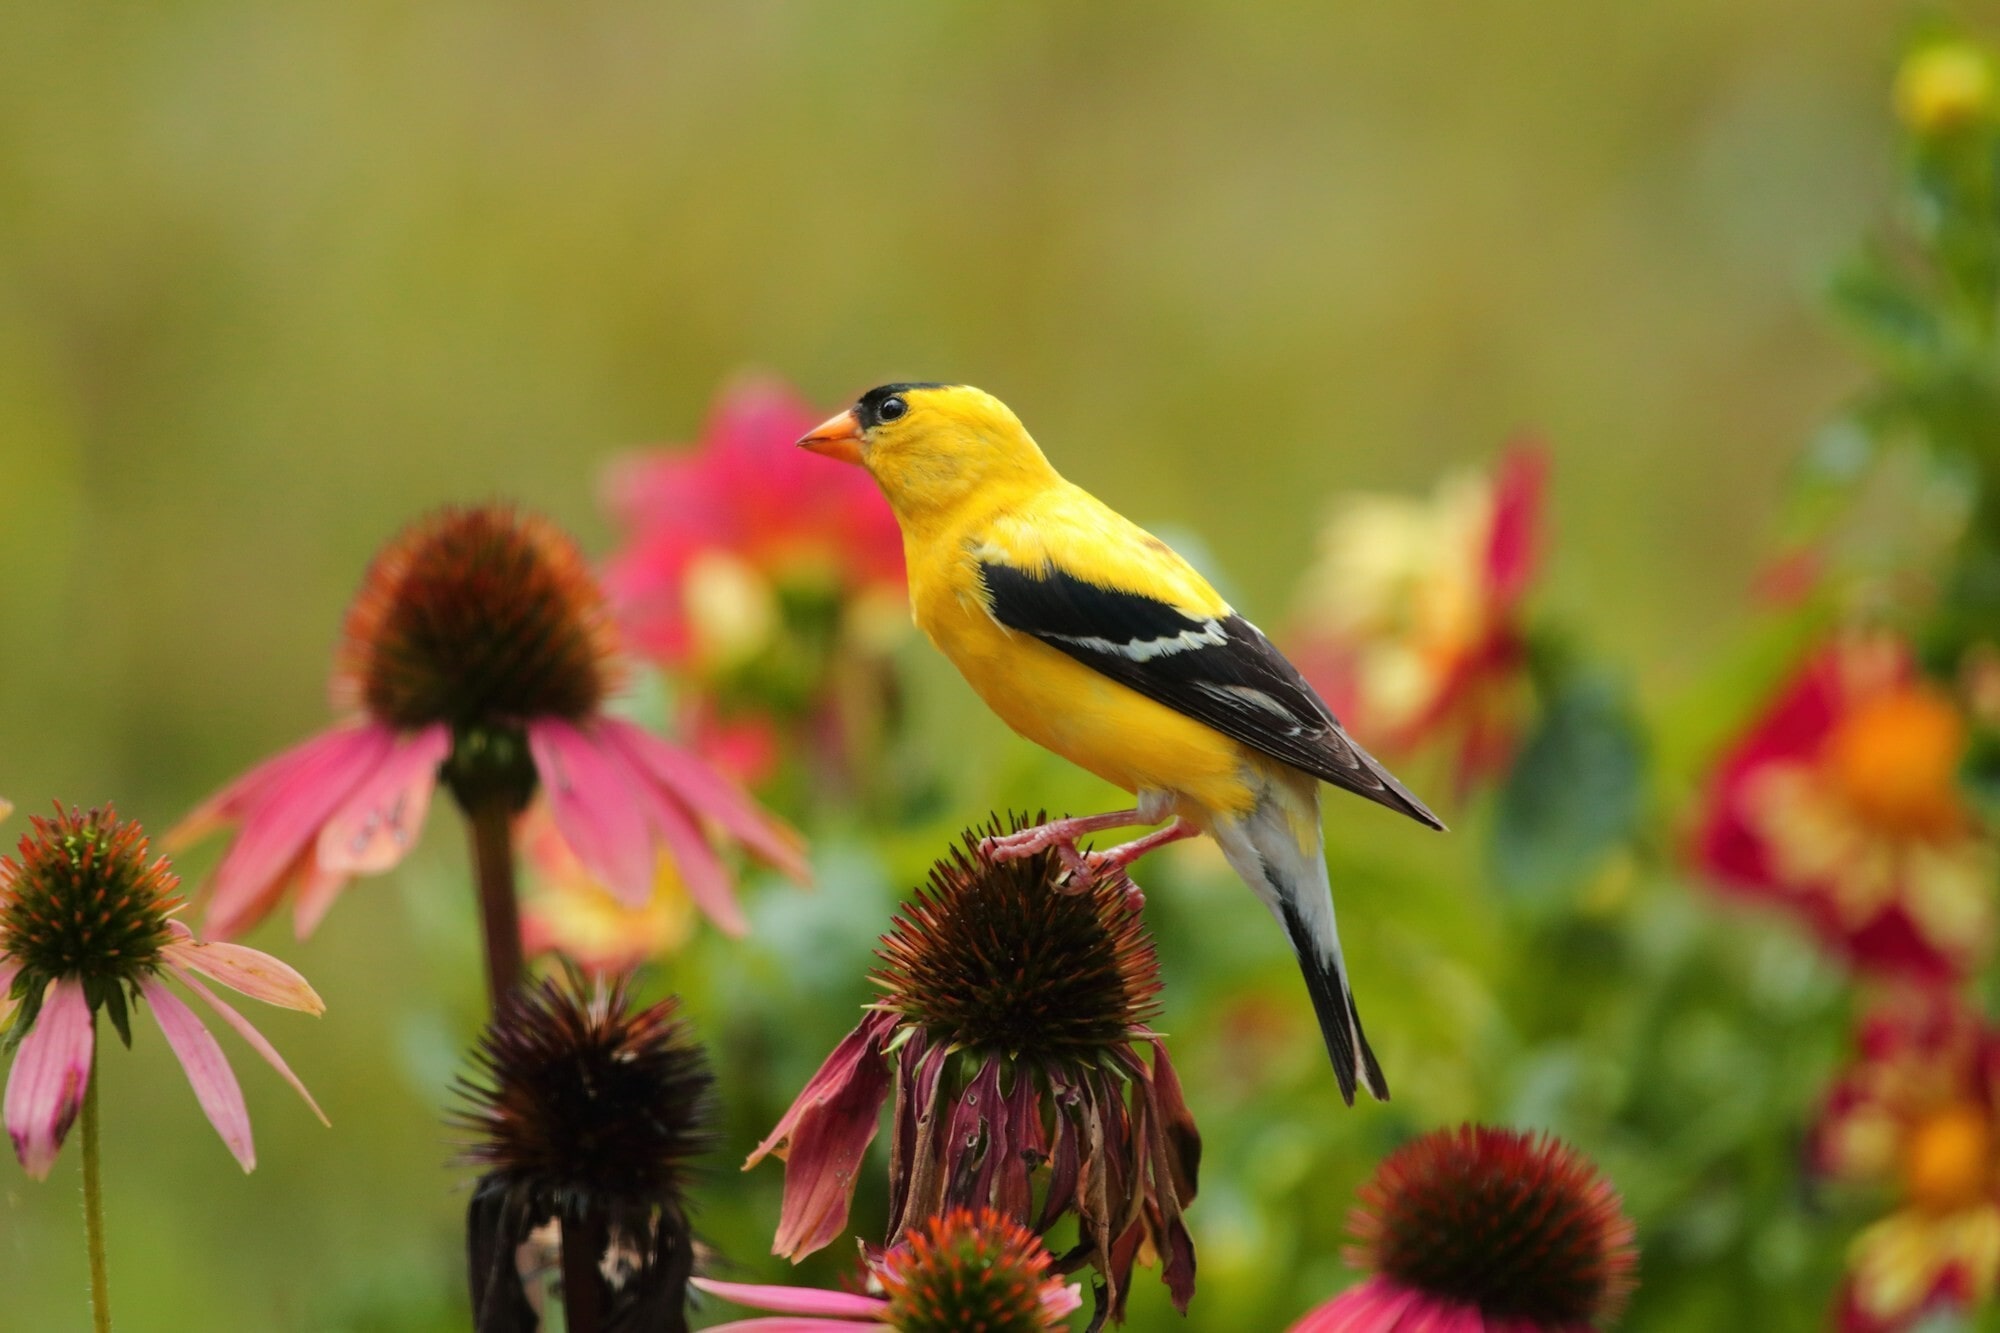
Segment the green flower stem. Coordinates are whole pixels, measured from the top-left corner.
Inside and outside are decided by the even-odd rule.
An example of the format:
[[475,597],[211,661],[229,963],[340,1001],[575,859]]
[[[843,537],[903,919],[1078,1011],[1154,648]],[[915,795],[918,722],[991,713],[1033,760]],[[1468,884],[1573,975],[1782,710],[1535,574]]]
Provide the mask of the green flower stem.
[[93,1031],[92,1058],[81,1115],[81,1140],[84,1214],[89,1267],[93,1326],[97,1333],[107,1333],[111,1326],[108,1305],[108,1270],[106,1264],[99,1148],[99,1094],[95,1035]]
[[495,1013],[521,980],[524,968],[516,889],[511,802],[498,795],[487,795],[466,807],[482,920],[490,1005]]

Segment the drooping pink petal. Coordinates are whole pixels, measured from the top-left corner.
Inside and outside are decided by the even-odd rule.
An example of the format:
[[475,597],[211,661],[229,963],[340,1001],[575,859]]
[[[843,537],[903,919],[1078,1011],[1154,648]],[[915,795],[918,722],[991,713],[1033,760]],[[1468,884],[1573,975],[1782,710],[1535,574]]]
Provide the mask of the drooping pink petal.
[[174,938],[161,951],[168,963],[203,975],[248,996],[264,1002],[317,1015],[324,1013],[324,1003],[305,979],[287,964],[259,950],[222,942],[203,943],[195,939],[187,928],[177,921],[168,923]]
[[691,809],[712,820],[753,853],[802,884],[810,880],[810,872],[799,836],[764,810],[730,780],[699,758],[624,720],[607,718],[600,722],[599,728]]
[[629,768],[606,753],[601,735],[594,735],[562,721],[543,718],[528,724],[529,744],[558,829],[583,867],[629,906],[644,906],[653,892],[655,863],[644,810],[645,795],[634,786]]
[[637,795],[648,824],[664,844],[691,899],[724,933],[738,937],[747,933],[748,924],[735,897],[730,875],[694,818],[672,793],[663,788],[635,755],[615,736],[605,737],[600,749],[607,760],[619,768],[625,780]]
[[[796,1262],[836,1239],[844,1231],[861,1163],[876,1134],[890,1082],[889,1070],[872,1039],[862,1057],[847,1063],[847,1078],[814,1094],[805,1113],[786,1117],[792,1124],[785,1150],[785,1179],[780,1220],[771,1252]],[[837,1048],[828,1065],[842,1060],[844,1050]],[[771,1150],[771,1139],[757,1149],[759,1154]],[[849,1040],[868,1032],[866,1023]]]
[[5,1091],[4,1119],[18,1159],[32,1178],[45,1179],[80,1108],[90,1075],[94,1045],[94,1017],[79,980],[64,979],[51,982],[34,1024],[18,1047]]
[[300,1080],[265,1037],[242,1015],[184,969],[169,963],[169,972],[198,995],[289,1083],[323,1124],[330,1125],[330,1121]]
[[708,1333],[864,1333],[868,1330],[888,1330],[893,1333],[894,1326],[877,1321],[857,1322],[850,1320],[807,1316],[777,1315],[730,1322],[709,1327]]
[[1057,1316],[1067,1315],[1080,1308],[1083,1302],[1080,1284],[1072,1283],[1045,1293],[1041,1299],[1041,1304],[1047,1313]]
[[248,926],[269,906],[271,892],[336,808],[377,768],[394,747],[394,735],[387,727],[372,724],[343,727],[313,739],[300,748],[311,756],[288,768],[281,782],[260,792],[243,806],[239,833],[215,871],[206,921],[210,935],[228,936]]
[[270,792],[284,788],[297,772],[315,762],[321,745],[339,732],[322,734],[279,753],[254,767],[205,800],[168,831],[162,841],[169,851],[181,850],[220,828],[239,821],[250,807],[265,799]]
[[878,1318],[888,1307],[887,1300],[843,1291],[775,1285],[745,1284],[697,1277],[690,1279],[691,1285],[718,1298],[750,1308],[789,1314],[806,1314]]
[[294,935],[301,940],[308,938],[317,928],[349,882],[348,875],[327,869],[319,863],[316,847],[309,845],[301,854],[300,861],[286,879],[292,894]]
[[400,862],[415,844],[437,782],[438,770],[450,753],[452,744],[450,728],[440,723],[398,738],[394,751],[351,794],[320,830],[317,843],[319,864],[327,870],[350,874],[382,873]]
[[238,1083],[220,1047],[196,1015],[156,977],[144,977],[139,986],[165,1038],[179,1060],[203,1110],[229,1150],[246,1172],[254,1169],[255,1157],[248,1112]]

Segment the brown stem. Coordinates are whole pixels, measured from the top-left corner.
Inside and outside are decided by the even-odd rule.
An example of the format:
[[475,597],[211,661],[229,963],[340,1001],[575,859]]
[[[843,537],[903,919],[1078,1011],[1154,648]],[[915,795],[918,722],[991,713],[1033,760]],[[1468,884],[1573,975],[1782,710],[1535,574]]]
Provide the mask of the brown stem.
[[520,982],[524,968],[516,891],[511,805],[504,797],[488,796],[471,804],[466,811],[481,912],[490,1004],[495,1013]]
[[562,1222],[561,1259],[565,1324],[570,1333],[601,1333],[605,1325],[607,1295],[599,1266],[608,1241],[602,1221],[588,1216],[565,1216]]

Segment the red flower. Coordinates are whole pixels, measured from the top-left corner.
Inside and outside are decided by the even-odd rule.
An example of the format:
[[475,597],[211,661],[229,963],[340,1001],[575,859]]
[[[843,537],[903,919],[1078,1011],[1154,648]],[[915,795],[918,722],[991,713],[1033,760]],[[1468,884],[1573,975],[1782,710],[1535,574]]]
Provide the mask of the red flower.
[[1349,1224],[1358,1244],[1346,1257],[1376,1275],[1305,1316],[1290,1333],[1428,1333],[1437,1330],[1495,1333],[1586,1333],[1615,1316],[1632,1288],[1633,1232],[1615,1191],[1590,1162],[1553,1137],[1471,1125],[1425,1134],[1389,1156],[1362,1190]]
[[1911,990],[1882,1001],[1860,1026],[1857,1059],[1831,1090],[1812,1139],[1812,1162],[1817,1173],[1837,1181],[1893,1189],[1899,1201],[1895,1209],[1859,1233],[1848,1250],[1849,1276],[1840,1298],[1839,1321],[1845,1333],[1887,1333],[1908,1328],[1939,1309],[1970,1310],[1992,1298],[2000,1273],[2000,1034],[1955,996]]
[[822,418],[780,383],[747,379],[724,391],[692,452],[652,452],[616,464],[607,477],[606,503],[630,533],[625,547],[609,561],[604,581],[634,649],[673,670],[688,688],[693,735],[727,737],[733,753],[768,754],[773,727],[807,741],[827,742],[823,732],[862,727],[885,647],[907,622],[901,532],[863,472],[825,470],[794,446]]
[[1907,649],[1897,641],[1872,638],[1840,640],[1813,655],[1722,759],[1711,781],[1693,856],[1725,889],[1782,903],[1799,914],[1858,969],[1936,979],[1957,975],[1986,957],[1993,933],[1994,851],[1957,787],[1957,769],[1965,744],[1965,721],[1948,695],[1918,677]]
[[1454,737],[1461,786],[1501,768],[1511,755],[1523,701],[1525,645],[1520,605],[1538,564],[1547,455],[1538,444],[1511,445],[1490,474],[1449,477],[1428,501],[1384,496],[1352,496],[1336,511],[1322,534],[1320,557],[1295,618],[1298,662],[1351,729],[1378,749],[1410,751],[1440,737]]

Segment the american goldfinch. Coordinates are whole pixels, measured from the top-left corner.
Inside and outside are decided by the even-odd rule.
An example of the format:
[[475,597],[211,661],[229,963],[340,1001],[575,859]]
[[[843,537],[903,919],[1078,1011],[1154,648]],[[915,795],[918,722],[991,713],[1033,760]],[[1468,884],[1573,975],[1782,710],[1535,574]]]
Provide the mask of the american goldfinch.
[[[983,850],[999,860],[1054,848],[1079,875],[1123,868],[1144,851],[1180,839],[1206,833],[1285,929],[1303,973],[1344,1098],[1351,1106],[1357,1084],[1386,1101],[1386,1081],[1363,1033],[1340,948],[1323,845],[1317,790],[1322,779],[1441,829],[1439,819],[1353,741],[1298,671],[1176,552],[1058,474],[1012,411],[984,391],[961,385],[902,383],[877,387],[799,441],[801,447],[867,468],[901,525],[914,620],[992,709],[1017,732],[1135,795],[1135,807],[1103,815],[1061,819],[994,840]],[[1075,849],[1076,838],[1100,830],[1163,823],[1163,827],[1131,842],[1086,856]]]

